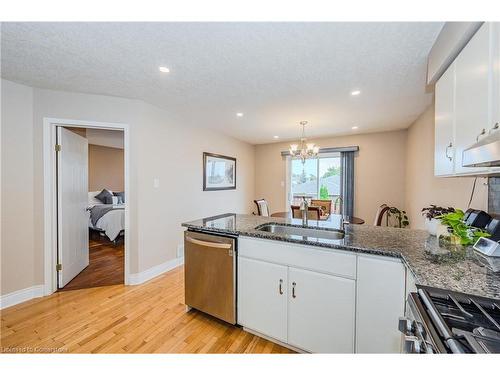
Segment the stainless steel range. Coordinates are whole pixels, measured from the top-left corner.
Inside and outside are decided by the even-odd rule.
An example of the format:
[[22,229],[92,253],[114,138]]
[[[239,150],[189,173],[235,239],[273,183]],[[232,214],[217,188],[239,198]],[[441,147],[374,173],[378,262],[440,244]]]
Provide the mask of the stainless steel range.
[[404,346],[404,352],[409,353],[500,353],[500,300],[490,299],[439,289],[419,286],[418,291],[409,295],[407,302],[407,318],[400,318],[399,327],[400,331],[405,335]]

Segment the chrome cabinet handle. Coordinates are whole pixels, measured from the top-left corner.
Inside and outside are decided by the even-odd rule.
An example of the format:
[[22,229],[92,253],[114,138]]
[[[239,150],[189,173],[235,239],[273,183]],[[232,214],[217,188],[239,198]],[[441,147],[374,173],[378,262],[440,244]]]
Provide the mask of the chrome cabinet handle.
[[283,295],[282,285],[283,281],[281,278],[279,281],[279,294],[282,295]]
[[486,134],[486,130],[483,128],[481,132],[476,138],[476,142],[478,142],[480,137],[481,136],[485,134]]
[[491,134],[492,131],[497,130],[500,126],[500,124],[497,122],[496,122],[493,127],[489,129],[488,134]]
[[295,289],[296,284],[294,281],[292,284],[292,297],[295,298],[296,298]]
[[452,160],[452,156],[449,156],[448,154],[448,150],[453,147],[452,142],[450,142],[449,145],[446,146],[445,152],[446,158],[448,158],[451,162]]

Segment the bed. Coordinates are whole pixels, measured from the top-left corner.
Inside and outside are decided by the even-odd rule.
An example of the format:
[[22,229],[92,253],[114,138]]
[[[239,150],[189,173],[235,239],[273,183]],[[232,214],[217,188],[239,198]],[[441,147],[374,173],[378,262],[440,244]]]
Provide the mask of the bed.
[[124,235],[125,229],[125,204],[115,201],[114,204],[105,204],[96,198],[94,197],[101,192],[97,191],[95,192],[89,192],[88,195],[89,203],[88,201],[89,220],[88,224],[90,228],[104,234],[111,241],[116,241],[120,235]]

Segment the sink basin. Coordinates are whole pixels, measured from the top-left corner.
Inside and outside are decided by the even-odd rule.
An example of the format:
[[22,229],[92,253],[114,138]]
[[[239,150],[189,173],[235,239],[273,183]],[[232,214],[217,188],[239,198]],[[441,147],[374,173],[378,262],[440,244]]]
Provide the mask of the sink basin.
[[339,240],[344,238],[345,234],[343,230],[331,229],[309,228],[290,226],[275,224],[266,224],[256,228],[256,230],[277,234],[287,235],[293,237],[305,237],[317,239]]

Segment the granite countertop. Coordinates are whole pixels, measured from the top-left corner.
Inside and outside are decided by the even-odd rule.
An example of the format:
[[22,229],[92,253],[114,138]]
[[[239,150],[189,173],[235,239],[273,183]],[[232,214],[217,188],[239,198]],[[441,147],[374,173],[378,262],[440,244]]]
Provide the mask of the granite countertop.
[[[371,226],[373,225],[347,225],[345,238],[340,240],[297,237],[261,231],[254,229],[262,225],[272,223],[301,226],[301,220],[286,218],[264,217],[252,215],[226,214],[184,223],[183,227],[231,235],[252,237],[318,246],[327,249],[340,249],[349,251],[401,258],[414,274],[418,284],[492,298],[500,299],[500,258],[496,260],[496,264],[486,266],[484,258],[470,248],[460,254],[451,256],[445,251],[439,247],[437,237],[429,235],[427,231]],[[318,227],[326,229],[338,229],[340,225],[340,216],[332,215],[328,221],[319,221],[309,220],[309,227]],[[499,270],[494,273],[492,269]]]

